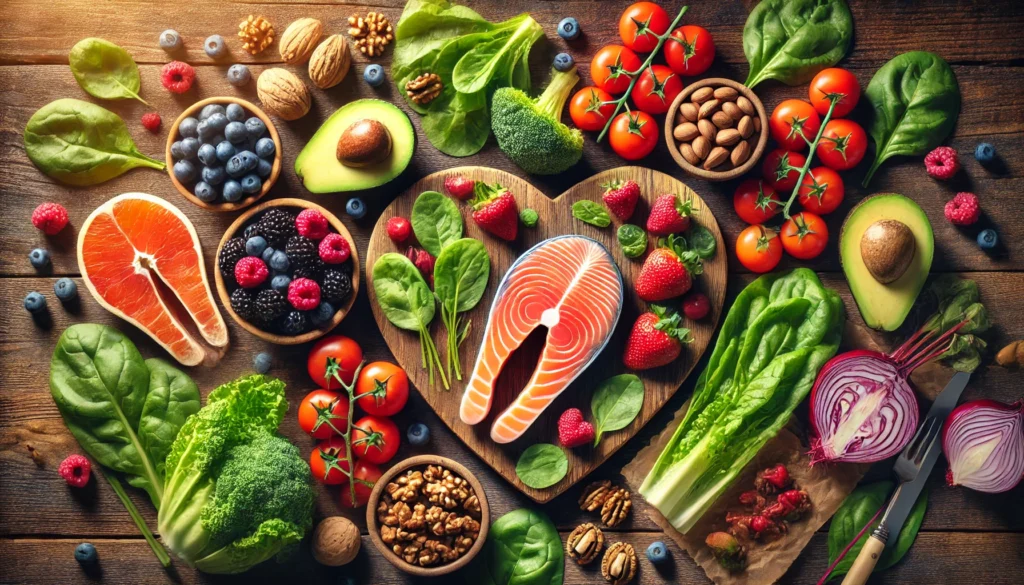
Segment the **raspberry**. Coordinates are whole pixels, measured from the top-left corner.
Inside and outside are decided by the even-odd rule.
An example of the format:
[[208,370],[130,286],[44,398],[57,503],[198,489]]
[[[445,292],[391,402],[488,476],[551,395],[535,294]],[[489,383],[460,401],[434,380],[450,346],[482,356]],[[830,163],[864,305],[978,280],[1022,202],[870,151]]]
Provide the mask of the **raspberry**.
[[190,90],[195,79],[195,72],[194,68],[184,62],[176,61],[172,61],[163,66],[161,73],[161,83],[165,88],[173,93],[181,94]]
[[436,260],[430,253],[423,249],[410,246],[406,252],[406,256],[419,270],[425,278],[432,277]]
[[462,201],[467,200],[473,196],[474,190],[475,182],[460,175],[456,175],[447,177],[444,182],[444,186],[448,193]]
[[296,227],[300,235],[315,240],[320,240],[329,234],[329,224],[326,218],[320,211],[313,209],[305,209],[299,213],[295,221]]
[[266,265],[260,258],[252,256],[246,256],[237,262],[234,269],[234,276],[239,285],[244,288],[255,288],[264,282],[269,275],[269,271]]
[[62,461],[59,466],[58,471],[62,478],[72,487],[81,488],[87,485],[90,479],[91,467],[90,461],[82,455],[72,454]]
[[935,149],[928,154],[924,160],[927,172],[931,176],[940,180],[947,180],[953,177],[957,173],[960,168],[957,152],[953,148],[943,146]]
[[960,192],[950,201],[945,206],[944,211],[946,219],[955,225],[959,225],[964,226],[973,224],[978,221],[980,214],[980,209],[977,196],[975,194],[967,192]]
[[408,219],[396,216],[389,219],[386,225],[387,234],[390,239],[397,244],[402,243],[409,239],[412,233],[411,225]]
[[290,283],[288,291],[288,301],[296,310],[305,311],[314,309],[320,304],[320,286],[314,281],[307,278],[297,278]]
[[48,235],[55,235],[61,231],[68,223],[68,214],[66,209],[60,204],[47,202],[43,203],[36,207],[32,214],[31,220],[34,226]]
[[340,264],[348,260],[351,254],[351,250],[348,241],[342,236],[336,233],[332,233],[325,236],[319,245],[319,256],[326,264]]
[[155,112],[148,112],[142,116],[141,120],[142,126],[151,132],[156,133],[159,131],[161,124],[161,118],[159,114]]

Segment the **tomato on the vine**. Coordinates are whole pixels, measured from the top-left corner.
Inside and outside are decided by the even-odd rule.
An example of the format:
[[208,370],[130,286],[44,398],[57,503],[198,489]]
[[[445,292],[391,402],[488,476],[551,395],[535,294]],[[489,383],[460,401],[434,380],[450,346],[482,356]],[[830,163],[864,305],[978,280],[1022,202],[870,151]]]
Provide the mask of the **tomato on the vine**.
[[830,120],[826,125],[816,150],[817,155],[823,164],[835,170],[848,170],[860,163],[866,153],[868,142],[867,135],[861,126],[855,122],[845,119]]
[[763,180],[779,192],[786,193],[791,193],[796,184],[801,169],[806,162],[806,157],[799,153],[780,148],[774,150],[767,155],[762,164]]
[[786,252],[798,259],[807,260],[817,257],[825,248],[828,241],[828,229],[823,219],[818,215],[808,212],[802,212],[793,216],[782,225],[781,232],[782,245]]
[[591,78],[596,86],[609,93],[617,95],[626,92],[632,80],[630,74],[640,69],[642,62],[638,56],[631,50],[620,45],[608,45],[599,50],[592,59],[590,67]]
[[348,462],[346,458],[345,439],[340,436],[335,436],[326,440],[319,442],[310,454],[310,467],[313,477],[318,481],[326,485],[336,485],[346,482],[348,478],[346,474],[349,469]]
[[367,415],[354,423],[351,436],[353,454],[361,460],[365,460],[371,463],[380,464],[385,463],[394,457],[400,445],[400,435],[397,425],[386,417]]
[[827,167],[816,167],[809,170],[798,192],[800,203],[806,211],[821,215],[833,212],[840,205],[844,198],[845,190],[843,180],[837,172]]
[[340,389],[341,385],[334,377],[335,373],[347,384],[351,384],[355,372],[363,358],[362,350],[358,343],[346,336],[335,335],[323,338],[312,347],[307,359],[307,370],[314,382],[324,389]]
[[352,498],[352,491],[347,480],[343,483],[340,494],[340,503],[343,508],[358,508],[366,505],[368,501],[374,485],[381,477],[382,473],[377,465],[361,460],[356,462],[352,475],[354,479],[355,502]]
[[638,160],[644,158],[654,149],[658,142],[658,130],[657,125],[652,116],[642,111],[620,113],[613,121],[609,131],[609,144],[618,155],[627,160]]
[[319,389],[311,392],[301,401],[298,410],[298,420],[301,429],[312,437],[318,439],[326,439],[334,435],[340,435],[346,428],[349,409],[349,401],[346,397],[337,392]]
[[763,273],[773,270],[781,260],[782,254],[782,245],[776,232],[762,225],[751,225],[742,231],[737,238],[736,247],[737,257],[743,266],[756,273]]
[[695,76],[703,74],[711,65],[715,57],[715,44],[709,32],[702,27],[695,25],[686,25],[676,29],[663,45],[665,59],[670,68],[679,75],[688,76]]
[[824,116],[828,111],[831,104],[830,96],[836,95],[838,100],[832,114],[832,119],[842,118],[849,114],[858,103],[861,91],[858,81],[854,75],[845,69],[837,68],[827,68],[818,73],[812,80],[809,87],[809,97],[812,104],[818,113]]
[[619,24],[619,33],[624,44],[631,49],[638,52],[651,52],[657,45],[659,36],[664,34],[669,28],[671,21],[666,11],[656,3],[650,2],[637,2],[627,8],[620,17]]
[[576,127],[585,131],[597,131],[602,130],[615,110],[614,98],[611,94],[597,87],[589,86],[578,91],[571,100],[569,110],[571,118]]
[[407,373],[400,367],[388,362],[372,362],[364,367],[357,381],[354,393],[356,402],[367,414],[382,416],[393,416],[403,409],[407,401],[409,393],[409,385]]
[[651,114],[663,114],[667,112],[670,106],[683,88],[682,79],[669,68],[663,65],[652,65],[641,73],[631,93],[632,100],[641,111]]
[[772,113],[768,123],[772,138],[783,148],[792,151],[803,151],[816,136],[821,126],[821,120],[815,108],[808,102],[796,99],[788,99],[778,104]]
[[748,179],[739,184],[734,194],[733,202],[736,213],[746,223],[755,225],[764,223],[777,214],[780,210],[782,203],[779,199],[776,190],[770,185],[766,184],[764,180]]

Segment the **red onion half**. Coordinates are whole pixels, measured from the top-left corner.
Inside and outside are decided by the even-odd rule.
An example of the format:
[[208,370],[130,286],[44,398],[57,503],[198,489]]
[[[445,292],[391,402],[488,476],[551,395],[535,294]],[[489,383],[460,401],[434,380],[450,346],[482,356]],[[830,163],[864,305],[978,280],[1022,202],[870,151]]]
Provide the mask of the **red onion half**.
[[950,485],[961,485],[984,493],[1000,493],[1013,489],[1024,477],[1024,402],[1020,401],[1010,406],[993,400],[978,400],[961,404],[948,416],[943,429],[943,450],[949,462],[947,481]]

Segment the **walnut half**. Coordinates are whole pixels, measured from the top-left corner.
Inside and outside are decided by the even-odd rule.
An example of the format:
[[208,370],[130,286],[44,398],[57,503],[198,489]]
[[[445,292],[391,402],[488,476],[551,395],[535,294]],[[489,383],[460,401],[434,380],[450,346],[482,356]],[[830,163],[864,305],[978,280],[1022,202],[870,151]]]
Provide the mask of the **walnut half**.
[[610,480],[595,481],[588,485],[583,491],[579,500],[579,504],[582,511],[591,512],[595,511],[601,508],[612,491]]
[[424,73],[407,83],[405,88],[408,97],[414,102],[420,105],[425,105],[429,103],[439,96],[443,89],[443,84],[440,77],[435,73]]
[[602,521],[609,527],[614,527],[621,523],[629,514],[631,510],[631,500],[629,491],[624,488],[618,488],[609,495],[602,506],[601,513]]
[[604,547],[604,535],[600,528],[591,523],[584,523],[573,530],[566,539],[566,554],[580,565],[587,565],[596,558]]
[[603,558],[601,568],[603,577],[613,585],[623,585],[629,582],[635,577],[637,566],[637,559],[635,551],[631,544],[620,542],[610,545]]

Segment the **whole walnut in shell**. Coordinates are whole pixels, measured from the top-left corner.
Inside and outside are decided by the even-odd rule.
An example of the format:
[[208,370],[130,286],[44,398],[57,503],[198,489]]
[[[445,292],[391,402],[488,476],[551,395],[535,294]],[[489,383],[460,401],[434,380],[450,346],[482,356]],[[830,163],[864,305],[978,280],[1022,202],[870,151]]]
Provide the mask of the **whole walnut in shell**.
[[315,559],[322,564],[328,566],[341,566],[349,563],[356,557],[360,549],[361,541],[359,530],[351,521],[343,517],[338,516],[327,518],[320,522],[313,533],[312,542],[312,552]]
[[311,105],[311,98],[308,88],[299,78],[289,71],[281,68],[273,68],[263,71],[257,82],[257,93],[261,102],[270,113],[288,121],[296,120],[308,113]]

